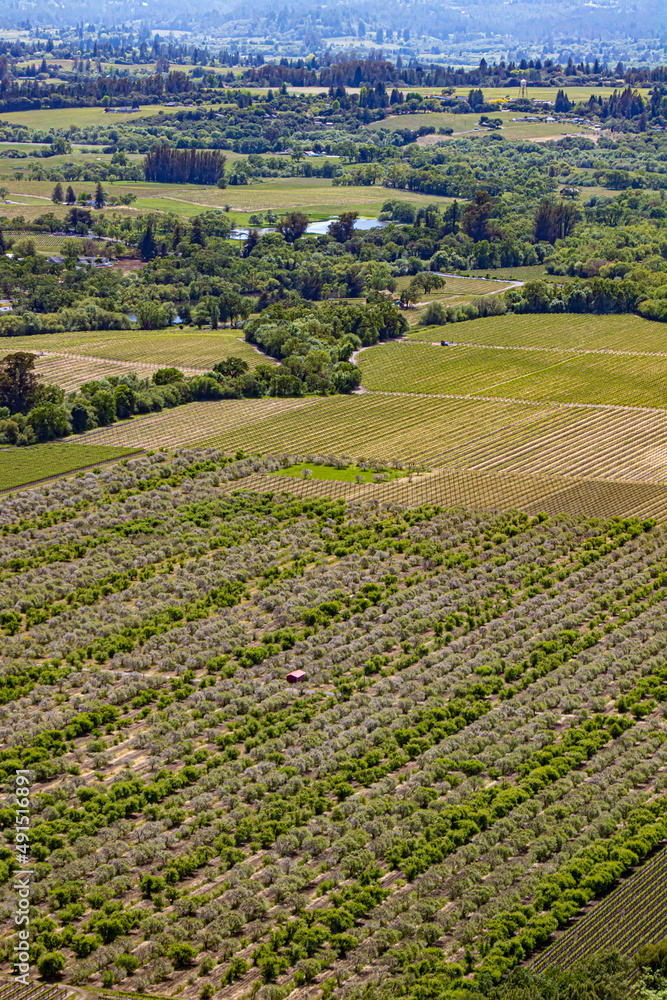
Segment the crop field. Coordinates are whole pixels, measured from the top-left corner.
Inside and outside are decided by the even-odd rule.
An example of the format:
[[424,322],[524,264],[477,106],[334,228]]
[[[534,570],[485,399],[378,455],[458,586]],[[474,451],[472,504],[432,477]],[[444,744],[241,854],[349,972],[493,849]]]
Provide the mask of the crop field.
[[[390,483],[368,483],[359,485],[343,481],[308,480],[294,479],[282,488],[304,499],[327,497],[352,503],[398,503],[410,508],[430,503],[445,508],[465,507],[477,511],[497,511],[518,509],[534,516],[542,512],[551,516],[569,514],[597,517],[629,517],[654,518],[661,522],[667,521],[667,485],[585,479],[566,476],[530,474],[509,472],[488,472],[463,468],[445,468],[422,474],[409,474]],[[257,492],[276,494],[276,473],[269,475],[253,475],[244,484],[244,488]]]
[[440,457],[438,465],[548,475],[570,475],[574,477],[657,483],[667,482],[667,449],[664,444],[667,427],[667,414],[661,410],[643,412],[619,409],[569,409],[556,407],[549,413],[542,412],[518,426],[508,423],[498,431],[479,435],[478,440],[459,443],[452,434],[453,444]]
[[[156,364],[151,365],[133,362],[121,362],[107,361],[90,356],[81,356],[65,354],[47,354],[37,357],[34,369],[43,382],[57,385],[69,392],[79,389],[81,385],[88,381],[107,378],[113,376],[125,375],[132,371],[145,378],[151,378],[153,374],[161,366]],[[193,371],[184,366],[182,370],[187,374]]]
[[[448,275],[444,277],[446,283],[444,288],[428,293],[428,299],[434,298],[441,294],[446,295],[463,295],[482,296],[499,292],[507,289],[511,282],[507,280],[499,279],[471,278],[454,275]],[[406,281],[406,277],[398,279],[400,289],[400,281]],[[407,284],[412,279],[407,277]]]
[[[277,470],[271,475],[286,477],[290,479],[304,479],[304,472],[309,473],[305,478],[330,482],[340,482],[353,483],[360,481],[368,484],[372,482],[375,473],[373,469],[362,468],[351,463],[347,463],[343,466],[336,466],[305,460]],[[395,469],[383,469],[381,473],[390,481],[404,477],[408,473]],[[293,483],[289,482],[284,488],[291,489]]]
[[[63,955],[65,985],[116,989],[196,1000],[205,983],[230,1000],[271,984],[300,996],[330,980],[353,987],[389,974],[398,986],[410,984],[413,956],[430,948],[430,982],[443,991],[462,985],[464,948],[472,974],[497,976],[549,940],[586,902],[603,896],[667,837],[667,757],[664,678],[667,530],[648,520],[491,514],[422,506],[253,491],[253,484],[297,459],[235,459],[212,448],[131,458],[117,465],[0,500],[0,724],[3,742],[0,779],[13,790],[16,768],[30,767],[32,880],[36,945]],[[411,490],[430,476],[378,484],[293,482],[295,489]],[[305,670],[306,685],[286,683],[292,670]],[[0,890],[3,907],[13,900],[11,878]]]
[[[316,399],[274,398],[267,397],[259,399],[229,400],[191,403],[169,411],[134,417],[130,420],[89,431],[77,438],[88,443],[141,448],[185,447],[193,443],[237,435],[247,443],[248,439],[264,441],[267,435],[264,429],[266,425],[270,435],[275,420],[282,414],[304,411],[312,412],[318,404]],[[244,446],[239,443],[235,450]],[[293,443],[300,444],[296,438]]]
[[570,280],[567,276],[551,276],[547,274],[545,265],[532,265],[524,266],[471,270],[465,273],[470,276],[483,277],[488,277],[494,280],[511,280],[526,281],[537,278],[544,280],[560,282]]
[[[395,458],[401,461],[424,461],[431,465],[455,441],[469,445],[508,426],[533,421],[541,414],[550,415],[555,412],[553,407],[540,408],[519,403],[497,403],[367,393],[353,396],[311,397],[306,399],[226,401],[197,403],[85,433],[85,441],[140,446],[145,429],[151,428],[150,447],[184,446],[190,442],[212,444],[235,451],[239,448],[266,454],[299,450],[305,454],[341,454],[378,459],[388,462]],[[259,426],[255,426],[256,414],[265,412],[269,415]],[[247,413],[247,423],[241,418]]]
[[433,327],[413,333],[410,339],[417,339],[420,331],[423,339],[430,342],[443,339],[459,344],[468,344],[545,349],[612,351],[655,353],[667,353],[667,330],[664,325],[631,314],[613,315],[569,315],[513,314],[470,321],[461,324]]
[[[294,177],[290,178],[266,178],[261,182],[222,190],[214,186],[195,186],[122,181],[104,181],[104,189],[110,197],[133,193],[138,197],[131,207],[113,206],[108,210],[123,214],[145,211],[158,211],[190,218],[205,211],[231,206],[238,224],[246,224],[251,213],[272,209],[282,213],[297,207],[314,220],[338,215],[343,210],[357,211],[363,217],[376,218],[389,195],[388,190],[380,186],[360,187],[333,187],[330,179]],[[30,220],[47,211],[64,216],[68,208],[63,205],[53,205],[50,196],[54,184],[44,181],[12,179],[9,200],[17,204],[2,204],[2,214],[11,217],[22,214]],[[399,190],[391,193],[392,198],[419,206],[431,204],[435,201],[446,203],[453,199]],[[75,190],[91,188],[90,182],[74,182]],[[95,158],[104,160],[109,158],[95,153]],[[6,161],[13,169],[18,161]],[[231,154],[231,159],[241,158],[239,154]],[[25,170],[27,161],[19,161]]]
[[59,443],[53,444],[36,445],[26,448],[0,449],[0,490],[14,489],[28,483],[62,475],[86,467],[124,457],[136,450],[126,446],[107,446],[76,443],[71,445]]
[[667,850],[663,849],[635,874],[623,881],[619,887],[602,901],[596,904],[570,928],[563,932],[533,963],[534,971],[541,971],[551,965],[567,968],[583,956],[604,949],[616,949],[632,958],[641,945],[658,942],[663,939],[667,930]]
[[[367,393],[358,396],[300,400],[228,401],[192,404],[86,433],[85,441],[156,448],[207,442],[229,449],[268,454],[298,450],[311,454],[337,453],[386,461],[422,461],[434,468],[451,468],[545,476],[571,476],[575,478],[632,481],[659,484],[667,482],[667,450],[662,443],[667,432],[667,415],[660,411],[645,413],[612,409],[592,410],[477,400],[452,400],[435,397]],[[258,414],[267,415],[257,425]]]
[[[49,255],[58,253],[64,241],[64,237],[51,234],[37,233],[35,234],[29,233],[28,238],[33,240],[38,251]],[[26,233],[19,231],[14,231],[7,229],[3,229],[3,235],[5,238],[9,237],[14,240],[18,240],[26,238]],[[95,253],[98,255],[106,255],[105,253],[108,249],[109,244],[102,240],[95,240]]]
[[667,406],[667,395],[663,383],[667,370],[667,358],[637,354],[587,353],[491,348],[467,346],[451,346],[444,348],[430,344],[408,342],[380,345],[364,351],[359,359],[365,386],[370,390],[482,395],[525,400],[629,406],[662,407]]
[[240,357],[253,367],[260,363],[273,363],[271,359],[257,351],[243,339],[240,331],[231,329],[201,331],[196,328],[180,328],[171,331],[165,330],[154,331],[134,330],[127,331],[58,333],[11,338],[10,349],[38,353],[42,351],[51,355],[80,356],[81,362],[96,358],[123,363],[146,365],[152,370],[165,365],[181,366],[191,370],[206,370],[219,361],[231,355]]

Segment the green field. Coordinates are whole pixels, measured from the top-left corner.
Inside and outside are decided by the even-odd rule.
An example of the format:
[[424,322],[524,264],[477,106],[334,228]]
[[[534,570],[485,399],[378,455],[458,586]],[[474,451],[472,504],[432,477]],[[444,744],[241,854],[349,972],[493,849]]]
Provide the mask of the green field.
[[366,393],[361,395],[277,400],[272,399],[195,403],[87,432],[84,439],[93,443],[156,447],[184,446],[190,442],[212,444],[227,449],[269,453],[332,454],[379,459],[390,464],[414,460],[434,464],[454,443],[475,442],[479,437],[532,422],[542,414],[551,415],[558,411],[554,406],[534,407],[519,403],[502,403]]
[[3,113],[0,117],[0,122],[22,125],[35,129],[67,129],[71,126],[80,127],[103,124],[108,125],[139,121],[149,115],[156,115],[162,110],[165,116],[175,114],[182,109],[155,104],[143,107],[138,114],[114,114],[106,112],[103,107],[92,107],[43,109]]
[[468,394],[536,401],[607,404],[623,406],[667,407],[667,358],[597,353],[562,352],[458,346],[443,347],[413,342],[377,346],[362,353],[360,361],[364,385],[370,390],[422,393]]
[[589,315],[509,314],[501,317],[487,318],[439,327],[426,328],[411,335],[411,340],[420,338],[431,342],[443,339],[457,343],[546,349],[554,348],[578,351],[593,350],[611,350],[633,352],[667,352],[667,326],[631,314],[613,315]]
[[[391,461],[423,461],[430,466],[468,468],[661,482],[667,478],[667,451],[661,443],[667,433],[665,375],[667,371],[666,328],[633,316],[546,315],[507,316],[415,330],[408,342],[387,343],[363,351],[359,356],[365,393],[347,396],[202,402],[123,421],[88,432],[83,440],[92,444],[140,448],[181,447],[200,442],[255,453],[342,454]],[[44,351],[37,364],[38,373],[70,391],[85,381],[133,369],[146,378],[159,366],[174,365],[195,373],[232,354],[246,358],[253,365],[266,359],[241,340],[241,330],[198,331],[190,329],[169,331],[91,332],[12,338],[6,350]],[[487,282],[451,278],[444,292],[464,287],[487,290]],[[440,340],[457,341],[459,346],[440,348]],[[440,398],[439,394],[469,397],[465,399]],[[627,410],[622,407],[655,407],[650,410]]]
[[75,443],[50,443],[21,448],[0,449],[0,490],[14,489],[27,484],[58,476],[89,466],[93,466],[131,454],[136,450],[125,446],[107,446]]
[[[104,183],[104,190],[110,197],[133,193],[137,199],[130,208],[111,205],[106,211],[134,214],[138,211],[158,211],[188,218],[209,210],[223,210],[230,205],[237,225],[247,224],[250,214],[271,209],[278,212],[286,212],[295,209],[305,212],[312,221],[336,216],[343,210],[356,211],[363,217],[376,218],[389,197],[421,207],[435,202],[448,203],[453,199],[405,191],[390,191],[380,186],[358,187],[333,187],[331,180],[326,178],[293,177],[289,178],[267,178],[263,182],[223,189],[212,186],[177,185],[122,181]],[[63,205],[54,205],[51,201],[53,182],[9,179],[10,200],[21,204],[0,204],[0,213],[8,217],[22,215],[27,219],[33,219],[47,211],[63,217],[69,209]],[[76,192],[93,190],[91,182],[79,181],[72,183]],[[35,161],[20,161],[23,171]]]
[[[93,358],[144,365],[151,367],[182,366],[186,369],[207,370],[219,361],[231,355],[241,357],[253,368],[259,363],[272,363],[270,358],[261,354],[245,341],[241,330],[225,329],[201,331],[191,326],[181,329],[150,331],[141,330],[102,332],[81,332],[19,337],[4,340],[7,350],[23,350],[37,354],[41,351],[63,356],[71,355],[74,360],[86,360]],[[0,338],[0,352],[4,343]]]
[[[391,131],[406,129],[418,130],[421,126],[431,126],[437,128],[453,128],[453,138],[459,135],[474,136],[482,136],[490,134],[488,129],[476,129],[480,117],[480,113],[454,114],[450,112],[426,112],[410,114],[399,114],[371,124],[365,127],[372,130],[387,129]],[[502,117],[503,125],[499,134],[508,139],[519,139],[560,138],[564,134],[580,134],[590,130],[584,130],[581,126],[563,122],[517,122],[510,119],[521,117],[523,113],[515,112],[499,111],[493,113],[493,117]],[[425,136],[421,143],[428,144],[448,138],[436,135]]]

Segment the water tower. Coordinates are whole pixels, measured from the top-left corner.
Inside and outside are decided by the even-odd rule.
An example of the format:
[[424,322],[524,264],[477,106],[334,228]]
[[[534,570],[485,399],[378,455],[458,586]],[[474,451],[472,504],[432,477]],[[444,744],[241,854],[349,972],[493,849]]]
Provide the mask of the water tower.
[[520,82],[520,95],[523,99],[527,96],[526,92],[527,88],[527,80],[523,77]]

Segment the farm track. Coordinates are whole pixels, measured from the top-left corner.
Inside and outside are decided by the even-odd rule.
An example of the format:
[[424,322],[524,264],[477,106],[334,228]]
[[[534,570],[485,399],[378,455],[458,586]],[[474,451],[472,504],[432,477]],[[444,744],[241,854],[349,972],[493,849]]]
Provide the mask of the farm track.
[[601,949],[615,948],[631,958],[641,946],[662,940],[667,930],[667,849],[663,849],[631,876],[623,881],[617,889],[579,918],[574,925],[559,936],[555,942],[544,950],[531,965],[535,972],[555,965],[567,968],[586,955]]

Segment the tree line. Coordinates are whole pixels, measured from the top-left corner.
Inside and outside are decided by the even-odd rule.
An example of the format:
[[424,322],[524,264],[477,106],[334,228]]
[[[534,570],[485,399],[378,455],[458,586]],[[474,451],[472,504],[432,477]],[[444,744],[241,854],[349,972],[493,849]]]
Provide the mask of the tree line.
[[163,144],[153,146],[144,159],[144,172],[147,181],[162,183],[216,184],[224,175],[225,155],[218,150],[179,149]]

